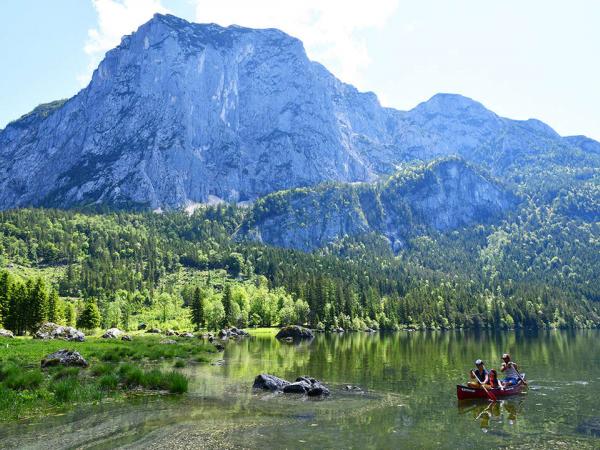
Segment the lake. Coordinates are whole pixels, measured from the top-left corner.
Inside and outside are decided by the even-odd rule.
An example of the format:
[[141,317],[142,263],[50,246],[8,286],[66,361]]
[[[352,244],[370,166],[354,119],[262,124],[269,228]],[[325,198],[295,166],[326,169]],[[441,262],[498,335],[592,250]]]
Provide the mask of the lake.
[[[83,407],[63,415],[6,425],[0,428],[0,448],[113,448],[119,446],[136,448],[447,448],[600,448],[600,330],[566,331],[479,333],[465,331],[319,335],[311,342],[294,345],[277,342],[269,332],[227,344],[222,365],[193,365],[183,370],[191,377],[190,392],[182,398],[144,397]],[[528,379],[530,387],[526,393],[494,404],[484,401],[459,403],[456,398],[456,384],[465,381],[475,358],[483,358],[489,367],[499,368],[501,355],[509,351]],[[301,375],[309,375],[321,380],[332,389],[332,396],[322,400],[251,391],[253,378],[262,371],[292,380]],[[360,386],[362,392],[345,390],[346,385]]]

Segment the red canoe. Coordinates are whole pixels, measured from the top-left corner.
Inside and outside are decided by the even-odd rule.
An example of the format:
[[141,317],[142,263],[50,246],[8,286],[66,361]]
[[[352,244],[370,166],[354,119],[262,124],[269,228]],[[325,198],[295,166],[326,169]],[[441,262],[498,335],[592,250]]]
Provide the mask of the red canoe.
[[[475,388],[463,385],[457,385],[457,396],[459,400],[469,399],[488,398],[488,396],[485,391],[481,388]],[[492,389],[488,389],[489,392],[493,393],[494,396],[498,397],[504,397],[519,394],[522,390],[525,385],[521,381],[518,384],[506,387],[504,390],[498,388]]]

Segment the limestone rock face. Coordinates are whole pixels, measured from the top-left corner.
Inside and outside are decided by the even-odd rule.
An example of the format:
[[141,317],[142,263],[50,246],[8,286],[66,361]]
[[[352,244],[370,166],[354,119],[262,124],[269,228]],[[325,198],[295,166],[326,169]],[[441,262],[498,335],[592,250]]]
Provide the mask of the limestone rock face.
[[499,117],[475,101],[456,95],[440,94],[407,112],[382,107],[374,94],[361,92],[337,79],[321,65],[308,59],[300,41],[276,29],[259,30],[233,26],[225,28],[212,24],[193,24],[173,16],[157,15],[105,55],[89,85],[72,98],[43,105],[0,130],[0,209],[29,206],[69,207],[96,204],[125,208],[167,209],[192,206],[200,202],[250,201],[275,191],[332,181],[343,182],[372,181],[383,174],[389,175],[406,161],[426,161],[453,153],[485,166],[500,175],[509,164],[532,163],[537,156],[550,152],[556,158],[568,158],[574,152],[596,152],[596,142],[580,138],[564,139],[540,121],[515,121]]
[[347,236],[355,236],[373,232],[385,236],[396,251],[410,234],[429,229],[446,231],[478,223],[485,223],[501,217],[515,206],[518,200],[512,192],[502,185],[458,158],[446,158],[418,168],[398,173],[382,183],[373,184],[321,186],[272,194],[257,202],[239,233],[239,237],[263,242],[272,245],[309,251]]

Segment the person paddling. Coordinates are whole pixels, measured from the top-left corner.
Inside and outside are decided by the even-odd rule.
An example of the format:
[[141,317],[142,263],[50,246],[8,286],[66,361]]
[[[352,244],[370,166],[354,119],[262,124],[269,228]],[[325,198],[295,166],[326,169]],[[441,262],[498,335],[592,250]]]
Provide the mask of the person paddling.
[[489,381],[488,372],[485,368],[484,362],[480,359],[477,359],[475,362],[476,369],[470,371],[470,377],[472,381],[469,382],[469,385],[473,386],[486,385]]
[[512,361],[510,354],[506,353],[502,356],[503,362],[501,366],[501,372],[503,372],[505,377],[502,381],[507,385],[516,385],[521,378],[518,371],[518,365]]

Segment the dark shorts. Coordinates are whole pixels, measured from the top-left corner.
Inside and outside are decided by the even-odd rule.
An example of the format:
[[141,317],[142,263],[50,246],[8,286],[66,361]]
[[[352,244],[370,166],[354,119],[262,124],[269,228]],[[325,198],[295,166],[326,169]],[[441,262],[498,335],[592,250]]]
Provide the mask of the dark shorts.
[[502,380],[505,384],[515,385],[517,384],[519,380],[517,378],[513,377],[507,377]]

